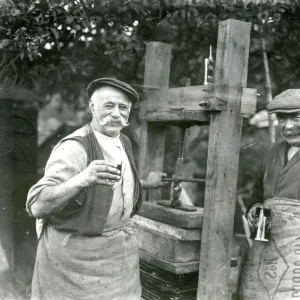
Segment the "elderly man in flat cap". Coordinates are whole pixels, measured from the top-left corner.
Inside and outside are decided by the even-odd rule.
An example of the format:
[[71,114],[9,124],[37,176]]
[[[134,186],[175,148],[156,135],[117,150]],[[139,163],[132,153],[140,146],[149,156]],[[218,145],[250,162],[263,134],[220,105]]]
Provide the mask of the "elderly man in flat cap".
[[282,138],[272,146],[266,154],[264,160],[263,167],[254,187],[252,194],[253,204],[248,211],[247,217],[250,223],[253,223],[255,214],[256,207],[261,206],[264,200],[276,197],[296,199],[300,200],[300,151],[300,89],[290,89],[276,96],[273,100],[267,107],[268,112],[271,114],[275,113],[277,118],[281,136]]
[[138,300],[141,296],[139,269],[138,241],[131,217],[137,212],[141,204],[141,188],[157,188],[166,184],[161,180],[165,174],[158,172],[151,172],[146,180],[139,180],[135,164],[130,140],[119,131],[127,125],[132,104],[139,100],[138,93],[129,85],[113,78],[101,78],[90,83],[88,87],[89,105],[92,116],[92,121],[60,141],[53,150],[46,166],[44,177],[29,190],[26,206],[30,216],[43,220],[43,227],[39,239],[32,285],[32,300],[64,299]]
[[[241,284],[241,299],[245,300],[262,299],[270,299],[279,300],[284,299],[291,300],[300,297],[300,260],[299,256],[300,250],[300,157],[300,89],[286,90],[276,97],[267,107],[269,113],[275,113],[278,120],[279,127],[282,138],[273,145],[266,153],[261,172],[253,189],[253,203],[247,215],[249,223],[253,226],[252,230],[254,242],[249,252],[246,265],[243,270],[243,276]],[[257,219],[254,218],[258,207],[262,208]]]

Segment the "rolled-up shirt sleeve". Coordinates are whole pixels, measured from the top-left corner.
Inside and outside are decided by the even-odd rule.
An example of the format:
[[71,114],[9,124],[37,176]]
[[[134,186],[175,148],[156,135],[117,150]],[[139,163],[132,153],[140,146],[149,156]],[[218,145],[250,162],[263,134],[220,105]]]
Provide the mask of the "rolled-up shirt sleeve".
[[55,186],[60,184],[68,180],[83,171],[87,166],[87,154],[84,148],[78,141],[74,140],[67,140],[58,144],[53,150],[46,164],[44,177],[41,179],[29,190],[26,203],[26,209],[28,213],[32,216],[31,209],[32,204],[36,201],[39,195],[44,188],[50,186]]

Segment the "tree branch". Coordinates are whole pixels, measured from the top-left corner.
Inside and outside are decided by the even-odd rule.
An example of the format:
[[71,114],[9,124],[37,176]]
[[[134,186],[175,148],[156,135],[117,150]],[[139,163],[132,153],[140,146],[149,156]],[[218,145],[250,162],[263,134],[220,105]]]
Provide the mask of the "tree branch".
[[0,72],[1,75],[11,64],[15,64],[14,63],[21,55],[22,54],[18,54],[14,59],[3,68]]
[[7,56],[6,52],[3,53],[3,58],[0,64],[0,68],[5,64]]
[[18,78],[18,73],[16,69],[15,63],[13,61],[12,65],[15,73],[15,77],[13,81],[13,85],[12,83],[13,87],[16,83]]

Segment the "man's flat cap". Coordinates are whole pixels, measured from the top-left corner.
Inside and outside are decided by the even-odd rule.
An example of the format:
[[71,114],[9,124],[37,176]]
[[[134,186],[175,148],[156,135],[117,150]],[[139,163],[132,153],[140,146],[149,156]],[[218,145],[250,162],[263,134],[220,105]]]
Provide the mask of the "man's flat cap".
[[114,87],[122,91],[129,97],[132,102],[136,102],[139,100],[139,96],[135,89],[134,89],[128,84],[119,80],[112,78],[100,78],[93,81],[89,84],[87,88],[88,96],[91,97],[94,92],[95,91],[101,87],[105,86],[109,86]]
[[290,113],[299,112],[300,110],[300,89],[289,89],[276,96],[272,101],[268,104],[267,109],[269,113]]

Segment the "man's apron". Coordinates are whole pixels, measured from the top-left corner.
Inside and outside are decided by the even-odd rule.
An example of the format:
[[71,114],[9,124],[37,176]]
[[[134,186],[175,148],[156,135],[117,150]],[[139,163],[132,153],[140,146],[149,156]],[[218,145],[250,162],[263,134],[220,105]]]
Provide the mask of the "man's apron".
[[139,300],[141,297],[141,290],[139,274],[139,258],[138,243],[135,229],[130,226],[126,226],[120,229],[105,233],[99,237],[85,237],[57,231],[52,226],[47,226],[44,231],[39,242],[32,286],[32,300],[78,300]]

